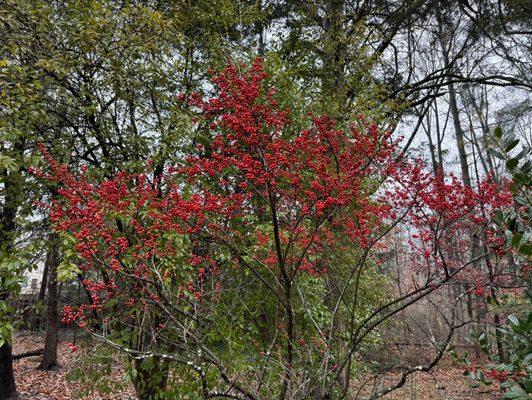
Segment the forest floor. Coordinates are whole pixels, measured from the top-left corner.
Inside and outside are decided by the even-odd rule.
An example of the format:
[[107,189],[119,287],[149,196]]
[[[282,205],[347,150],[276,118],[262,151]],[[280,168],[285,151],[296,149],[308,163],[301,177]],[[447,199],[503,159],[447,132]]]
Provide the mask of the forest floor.
[[[456,364],[448,357],[444,357],[440,363],[429,372],[416,373],[409,376],[402,387],[382,397],[386,400],[492,400],[501,399],[502,396],[497,387],[491,386],[472,387],[470,382],[463,374],[464,370],[462,366]],[[390,374],[377,385],[380,388],[392,386],[398,382],[400,373]],[[370,397],[362,395],[368,393],[361,390],[361,394],[357,399],[361,400]]]
[[[46,371],[36,370],[40,360],[40,356],[24,358],[14,361],[15,379],[20,400],[56,400],[79,399],[79,392],[83,387],[75,382],[69,382],[67,378],[68,373],[74,368],[78,353],[72,351],[66,344],[72,340],[69,334],[69,338],[62,338],[58,344],[58,360],[60,368],[53,371]],[[44,348],[44,336],[26,332],[19,332],[13,340],[13,354],[19,354]],[[103,395],[96,393],[92,393],[82,398],[86,400],[136,400],[133,387],[128,387],[116,393]],[[122,370],[118,368],[112,372],[116,375],[116,382],[121,381]]]
[[[391,400],[493,400],[502,398],[495,388],[491,389],[485,387],[479,388],[472,388],[464,376],[462,367],[453,364],[451,360],[446,358],[429,373],[419,373],[409,377],[404,387],[388,395],[384,399]],[[81,388],[79,384],[67,381],[67,376],[74,366],[77,354],[67,347],[68,340],[62,339],[59,344],[58,356],[61,369],[49,372],[36,370],[40,357],[29,357],[14,361],[15,377],[20,400],[62,400],[80,398],[77,394]],[[43,348],[43,337],[38,335],[23,332],[16,335],[14,339],[14,355]],[[126,400],[135,399],[133,388],[129,385],[123,388],[119,392],[111,394],[102,394],[92,393],[85,397],[86,400]],[[112,375],[116,374],[116,382],[121,380],[122,371],[119,367],[113,370]],[[391,380],[383,383],[390,384]]]

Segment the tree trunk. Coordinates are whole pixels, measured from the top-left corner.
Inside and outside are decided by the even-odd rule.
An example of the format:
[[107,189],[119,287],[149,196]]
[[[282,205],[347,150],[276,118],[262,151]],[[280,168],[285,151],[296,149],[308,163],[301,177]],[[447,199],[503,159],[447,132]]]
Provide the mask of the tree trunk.
[[322,27],[324,31],[323,44],[323,65],[322,88],[322,96],[328,111],[338,119],[342,119],[344,115],[346,103],[345,82],[345,68],[346,60],[345,33],[342,26],[344,18],[344,0],[330,0],[326,2],[326,14],[324,18]]
[[[464,130],[461,124],[455,87],[453,83],[448,83],[447,85],[449,96],[449,107],[453,122],[456,140],[457,149],[460,163],[462,179],[465,185],[471,187],[471,176],[469,172],[469,168],[467,155],[464,138]],[[445,23],[442,18],[441,14],[437,15],[440,33],[439,37],[444,63],[444,68],[450,72],[454,72],[455,67],[451,65],[449,57],[452,48],[452,44],[444,32],[445,28]],[[469,285],[466,283],[464,288],[467,294],[466,299],[468,317],[470,321],[474,321],[473,299],[471,295]],[[475,345],[475,356],[478,360],[480,356],[480,349],[478,345]],[[477,324],[474,329],[476,334],[478,334],[478,317]],[[474,242],[473,237],[471,242]],[[473,248],[473,253],[476,251]]]
[[[19,208],[23,198],[22,178],[20,170],[9,173],[6,169],[0,170],[2,175],[4,188],[4,201],[0,210],[0,261],[3,256],[10,256],[13,250],[13,242],[17,226],[16,217]],[[13,369],[12,346],[5,340],[0,349],[0,400],[14,399],[17,397]],[[5,301],[9,299],[11,287],[4,287],[4,279],[0,273],[0,300]],[[24,139],[19,139],[14,144],[14,148],[19,156],[22,156],[24,147]]]
[[[322,26],[324,33],[322,40],[323,44],[322,98],[327,108],[328,114],[332,114],[337,120],[342,121],[346,113],[346,74],[345,70],[346,62],[346,33],[343,26],[343,22],[345,18],[345,0],[328,0],[325,4],[325,15],[322,22]],[[348,362],[339,375],[337,382],[342,391],[346,391],[350,380],[350,370],[351,360],[348,356],[347,346],[340,340],[338,350],[340,360],[348,357]],[[335,318],[334,328],[340,338],[347,328],[345,317],[339,313]],[[330,287],[336,289],[338,285],[337,277],[330,275]],[[340,294],[335,292],[327,305],[331,310],[335,302],[335,296]],[[328,398],[329,394],[320,392],[316,395],[321,398]]]
[[456,96],[454,85],[452,83],[448,84],[449,96],[449,104],[451,111],[455,132],[457,148],[458,152],[462,175],[462,179],[467,186],[471,186],[471,180],[465,146],[464,135],[464,131],[461,125]]
[[[471,181],[464,139],[464,130],[461,124],[455,87],[453,83],[449,82],[447,85],[449,96],[449,107],[453,121],[457,146],[463,181],[467,186],[471,186]],[[440,9],[437,15],[439,34],[439,38],[444,64],[444,69],[449,72],[456,72],[455,69],[450,60],[450,55],[452,47],[452,37],[449,36],[445,30],[447,27]]]
[[50,370],[57,369],[59,366],[57,359],[58,329],[58,306],[57,273],[57,269],[60,259],[58,238],[56,233],[52,233],[50,236],[51,245],[48,251],[46,263],[48,267],[48,283],[47,312],[47,323],[46,330],[45,345],[41,362],[37,368],[45,370]]
[[134,364],[136,372],[133,382],[137,396],[139,400],[151,400],[161,398],[160,394],[166,389],[169,370],[169,364],[167,361],[153,357],[142,359],[135,359]]
[[16,391],[16,387],[13,372],[13,365],[12,350],[11,345],[6,342],[0,347],[0,400],[17,399]]
[[45,319],[43,307],[45,300],[48,277],[49,267],[47,261],[43,269],[42,279],[36,304],[37,306],[32,309],[29,314],[30,316],[30,329],[34,330],[39,330],[43,327],[45,323]]
[[43,271],[41,286],[39,291],[38,300],[39,301],[44,302],[46,293],[46,290],[48,279],[49,265],[50,264],[46,263],[45,264]]

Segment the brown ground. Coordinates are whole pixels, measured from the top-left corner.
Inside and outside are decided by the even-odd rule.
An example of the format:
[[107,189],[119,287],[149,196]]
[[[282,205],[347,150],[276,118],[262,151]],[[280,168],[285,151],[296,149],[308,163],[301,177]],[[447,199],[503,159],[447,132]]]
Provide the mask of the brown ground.
[[[456,365],[448,358],[444,358],[433,370],[427,373],[416,373],[408,377],[406,382],[403,387],[386,395],[383,399],[390,400],[492,400],[500,399],[501,395],[496,387],[490,387],[482,386],[477,388],[471,387],[471,383],[463,374],[463,367]],[[378,388],[387,387],[396,384],[399,374],[392,374],[379,384]],[[361,394],[357,399],[361,400],[367,398]]]
[[[386,396],[385,400],[493,400],[502,398],[496,390],[484,388],[471,388],[467,379],[463,376],[461,367],[452,364],[450,359],[446,359],[430,373],[419,373],[410,377],[404,387]],[[76,355],[66,345],[66,339],[59,342],[59,362],[62,368],[57,371],[47,372],[34,370],[41,357],[31,357],[14,361],[15,367],[15,376],[21,400],[56,400],[75,399],[76,384],[67,382],[66,375],[74,363]],[[43,348],[43,339],[39,336],[20,333],[14,339],[14,352],[15,354]],[[105,395],[92,394],[84,399],[97,400],[124,400],[135,399],[134,392],[130,386],[122,392],[111,395]],[[382,383],[389,386],[391,379]],[[121,371],[117,370],[117,380]],[[363,395],[359,399],[364,399]]]
[[[67,340],[60,340],[58,348],[58,362],[62,367],[56,371],[52,371],[48,372],[35,370],[40,360],[40,357],[30,357],[14,361],[15,377],[18,392],[21,400],[55,400],[78,399],[75,393],[79,388],[75,383],[67,382],[66,375],[73,366],[76,355],[66,346]],[[33,350],[42,349],[44,345],[42,336],[20,333],[14,338],[13,349],[14,354],[18,354]],[[84,398],[88,400],[137,400],[132,388],[128,388],[125,392],[105,396],[94,393]]]

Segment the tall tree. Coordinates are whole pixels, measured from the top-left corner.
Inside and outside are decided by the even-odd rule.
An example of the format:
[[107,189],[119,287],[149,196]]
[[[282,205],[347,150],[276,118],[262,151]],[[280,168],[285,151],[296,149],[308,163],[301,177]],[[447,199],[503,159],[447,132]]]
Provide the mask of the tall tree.
[[57,234],[51,233],[48,240],[49,246],[48,252],[46,258],[46,268],[48,269],[47,290],[47,315],[45,333],[45,344],[41,361],[38,367],[39,369],[48,370],[56,369],[59,365],[57,359],[57,351],[59,327],[58,292],[58,287],[57,270],[61,260],[59,245],[59,238]]

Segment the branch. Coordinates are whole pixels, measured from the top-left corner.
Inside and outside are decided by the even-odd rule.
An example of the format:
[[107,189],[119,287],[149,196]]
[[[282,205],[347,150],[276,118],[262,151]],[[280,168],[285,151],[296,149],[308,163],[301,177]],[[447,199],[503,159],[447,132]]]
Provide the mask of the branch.
[[44,349],[37,349],[39,350],[35,350],[26,352],[19,354],[14,355],[12,356],[13,360],[16,360],[29,357],[39,356],[43,354]]
[[445,340],[441,346],[440,346],[436,355],[429,363],[408,368],[402,373],[397,383],[392,386],[385,388],[379,392],[373,395],[370,399],[376,399],[384,396],[389,393],[402,387],[406,382],[408,376],[417,372],[429,372],[432,368],[438,364],[447,349],[456,329],[464,325],[468,322],[457,325],[451,327],[447,336]]

